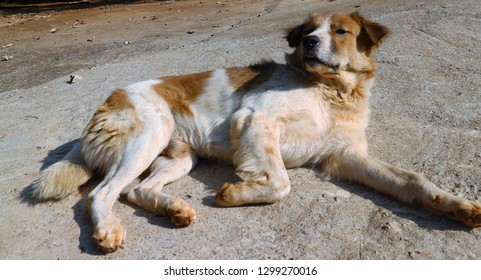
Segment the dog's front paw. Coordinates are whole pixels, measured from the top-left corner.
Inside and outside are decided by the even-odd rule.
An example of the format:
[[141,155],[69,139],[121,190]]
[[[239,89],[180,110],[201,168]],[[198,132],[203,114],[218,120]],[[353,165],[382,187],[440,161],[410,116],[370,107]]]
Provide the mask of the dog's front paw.
[[225,207],[231,206],[235,206],[237,205],[236,201],[237,201],[236,197],[236,193],[237,191],[234,184],[229,183],[227,182],[223,184],[223,185],[218,191],[214,202],[216,206]]
[[93,237],[94,240],[99,247],[105,253],[110,253],[122,248],[122,244],[125,239],[126,233],[121,224],[119,219],[112,215],[107,218],[100,221],[95,227]]
[[456,219],[460,220],[461,221],[467,226],[471,228],[480,227],[481,225],[481,204],[473,201],[468,201],[466,200],[459,206],[455,213]]
[[172,199],[172,203],[166,208],[166,213],[170,218],[172,223],[176,226],[180,227],[184,227],[190,225],[195,219],[195,212],[191,206],[188,203],[181,199],[176,197]]

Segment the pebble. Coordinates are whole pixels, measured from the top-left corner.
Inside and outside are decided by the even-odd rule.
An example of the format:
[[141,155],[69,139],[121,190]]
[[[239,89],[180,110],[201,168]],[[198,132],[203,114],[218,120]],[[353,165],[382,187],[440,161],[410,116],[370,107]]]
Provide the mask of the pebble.
[[67,83],[71,84],[79,82],[81,79],[82,81],[82,77],[79,75],[70,75],[70,79]]

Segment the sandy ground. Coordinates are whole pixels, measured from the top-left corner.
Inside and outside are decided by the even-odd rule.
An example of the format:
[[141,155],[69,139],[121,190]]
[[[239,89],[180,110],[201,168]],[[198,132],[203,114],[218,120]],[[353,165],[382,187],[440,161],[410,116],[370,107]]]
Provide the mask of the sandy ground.
[[[290,1],[200,0],[104,6],[80,10],[49,11],[36,14],[2,15],[0,20],[0,58],[6,56],[10,59],[0,63],[0,259],[477,259],[481,258],[481,230],[468,230],[460,224],[426,212],[407,207],[385,196],[359,185],[341,182],[327,182],[318,177],[315,170],[301,168],[288,171],[294,188],[287,199],[272,205],[223,209],[212,207],[215,190],[224,182],[235,180],[232,167],[204,161],[188,176],[166,187],[166,191],[180,196],[192,204],[198,215],[196,222],[188,228],[174,229],[168,220],[121,201],[113,206],[128,232],[124,249],[108,255],[101,254],[91,239],[92,227],[85,206],[85,197],[91,186],[84,186],[80,192],[61,201],[31,205],[25,191],[41,170],[59,159],[68,152],[98,105],[106,98],[110,90],[141,80],[160,76],[193,72],[226,66],[245,65],[266,57],[282,63],[285,52],[290,51],[284,39],[284,28],[299,23],[312,11],[347,12],[358,10],[369,18],[387,25],[393,31],[377,54],[379,73],[373,92],[371,125],[368,131],[371,153],[378,158],[405,168],[418,171],[447,191],[475,200],[481,197],[481,32],[481,5],[475,0],[418,1],[380,0]],[[83,79],[73,84],[67,83],[71,74],[80,75]]]

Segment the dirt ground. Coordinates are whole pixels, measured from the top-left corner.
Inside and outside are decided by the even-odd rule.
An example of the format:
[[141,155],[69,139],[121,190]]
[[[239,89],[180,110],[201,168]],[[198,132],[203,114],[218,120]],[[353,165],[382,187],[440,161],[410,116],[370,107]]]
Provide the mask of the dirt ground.
[[[194,1],[153,1],[145,3],[105,5],[82,9],[43,10],[36,13],[14,13],[9,9],[0,10],[0,156],[0,259],[481,259],[481,230],[469,230],[457,223],[429,213],[408,207],[360,185],[342,182],[325,182],[314,170],[303,168],[289,170],[293,190],[286,199],[273,205],[230,208],[226,209],[213,207],[214,193],[223,182],[235,180],[232,167],[204,161],[188,176],[166,187],[167,192],[178,195],[193,205],[197,212],[197,221],[188,228],[173,228],[165,217],[155,216],[122,200],[113,207],[127,230],[126,248],[104,256],[91,240],[92,228],[85,205],[85,197],[94,182],[62,201],[37,204],[30,203],[26,190],[42,169],[63,157],[76,141],[96,108],[112,89],[145,79],[236,65],[243,66],[265,58],[283,62],[285,52],[291,51],[283,38],[285,28],[301,22],[310,12],[350,12],[357,10],[367,17],[389,27],[392,33],[377,53],[379,73],[373,92],[371,121],[368,131],[371,154],[387,162],[422,173],[440,187],[455,194],[479,201],[481,195],[481,11],[478,0],[401,1],[397,0],[251,0],[198,0]],[[69,85],[70,75],[82,76],[81,80]]]

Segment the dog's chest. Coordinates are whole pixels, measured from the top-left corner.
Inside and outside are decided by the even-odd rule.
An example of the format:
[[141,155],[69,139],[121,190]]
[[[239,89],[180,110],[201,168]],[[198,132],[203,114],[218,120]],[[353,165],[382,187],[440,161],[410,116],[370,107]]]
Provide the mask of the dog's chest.
[[330,120],[326,114],[321,110],[305,110],[303,111],[297,111],[286,116],[280,119],[280,140],[279,138],[281,154],[284,162],[287,168],[301,166],[311,161],[312,158],[319,153],[319,149],[327,139],[330,124]]
[[319,93],[313,89],[305,88],[300,88],[292,90],[280,91],[271,90],[244,102],[242,107],[250,107],[263,114],[279,134],[279,146],[282,158],[287,168],[301,166],[312,161],[313,157],[319,154],[320,149],[328,138],[330,129],[332,126],[331,114],[329,105],[320,97]]

